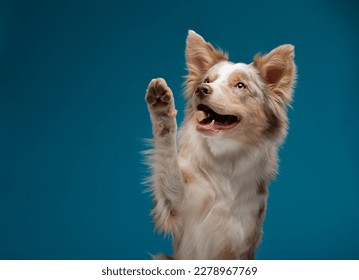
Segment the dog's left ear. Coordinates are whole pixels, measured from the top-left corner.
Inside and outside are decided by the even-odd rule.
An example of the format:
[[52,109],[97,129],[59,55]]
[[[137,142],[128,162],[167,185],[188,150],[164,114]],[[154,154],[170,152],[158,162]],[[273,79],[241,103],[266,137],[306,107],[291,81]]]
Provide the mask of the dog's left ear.
[[271,94],[274,95],[275,99],[287,105],[291,103],[293,88],[295,83],[296,75],[296,67],[294,61],[294,46],[289,44],[285,45],[282,45],[276,48],[269,53],[263,56],[259,54],[254,57],[253,65],[258,69],[261,76],[267,85]]
[[198,34],[192,30],[189,30],[187,39],[186,44],[186,50],[185,52],[187,68],[188,68],[188,74],[186,78],[187,91],[190,92],[194,86],[197,86],[202,79],[206,72],[214,65],[219,62],[224,60],[228,60],[228,56],[223,51],[219,49],[215,49],[211,44],[207,42]]
[[207,42],[198,34],[192,30],[189,30],[187,39],[186,44],[186,61],[188,69],[191,74],[200,74],[204,75],[208,70],[211,66],[223,60],[227,60],[228,56],[222,51],[214,48],[211,44]]

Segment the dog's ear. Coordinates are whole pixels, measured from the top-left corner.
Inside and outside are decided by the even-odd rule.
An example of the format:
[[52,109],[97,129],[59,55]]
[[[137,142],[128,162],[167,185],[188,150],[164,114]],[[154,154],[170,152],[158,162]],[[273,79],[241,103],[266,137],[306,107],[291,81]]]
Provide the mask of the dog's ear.
[[288,44],[286,45],[282,45],[274,49],[269,53],[265,55],[257,54],[254,58],[253,64],[258,70],[261,76],[267,85],[270,93],[276,100],[288,105],[292,99],[292,93],[296,78],[296,67],[294,61],[294,46]]
[[205,41],[202,37],[195,32],[189,29],[186,45],[186,49],[185,53],[188,72],[186,84],[188,89],[190,90],[191,86],[201,81],[205,73],[215,64],[219,62],[224,60],[228,60],[228,56],[222,50],[216,49],[209,43]]
[[226,54],[222,50],[217,50],[209,43],[204,40],[200,35],[193,31],[189,30],[187,39],[186,44],[186,61],[188,69],[190,74],[203,74],[208,71],[209,68],[215,64],[223,60],[227,60],[228,58]]

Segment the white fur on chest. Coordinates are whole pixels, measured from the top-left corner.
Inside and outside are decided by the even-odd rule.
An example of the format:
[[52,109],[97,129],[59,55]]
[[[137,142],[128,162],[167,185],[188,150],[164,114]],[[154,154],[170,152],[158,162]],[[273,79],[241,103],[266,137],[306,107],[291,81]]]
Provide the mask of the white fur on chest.
[[222,251],[229,247],[234,247],[239,253],[248,249],[245,244],[246,235],[255,224],[255,213],[258,209],[260,202],[256,195],[259,156],[252,154],[237,158],[233,156],[234,151],[238,152],[238,143],[233,143],[228,140],[217,139],[207,144],[214,158],[207,158],[208,153],[204,151],[205,147],[201,141],[191,141],[192,155],[180,155],[180,166],[189,173],[192,180],[186,190],[186,196],[184,208],[186,213],[181,222],[183,231],[180,245],[177,251],[178,258],[186,258],[190,256],[198,259],[209,258],[214,258]]

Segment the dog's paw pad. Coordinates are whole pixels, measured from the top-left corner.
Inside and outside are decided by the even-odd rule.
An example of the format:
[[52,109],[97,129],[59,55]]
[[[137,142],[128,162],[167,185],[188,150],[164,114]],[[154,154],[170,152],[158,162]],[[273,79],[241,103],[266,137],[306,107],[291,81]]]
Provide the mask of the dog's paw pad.
[[167,107],[170,103],[172,99],[172,93],[170,89],[167,85],[164,79],[160,78],[158,78],[152,80],[149,85],[146,94],[146,101],[151,105],[156,108],[159,107]]
[[153,104],[156,103],[157,98],[156,93],[154,87],[150,87],[147,92],[146,96],[146,100],[149,104]]

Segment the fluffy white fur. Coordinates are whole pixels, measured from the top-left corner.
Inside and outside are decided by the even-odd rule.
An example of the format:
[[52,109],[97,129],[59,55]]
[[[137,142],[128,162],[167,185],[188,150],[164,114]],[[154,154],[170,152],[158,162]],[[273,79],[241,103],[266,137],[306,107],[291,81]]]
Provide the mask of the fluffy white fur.
[[[177,135],[176,113],[172,92],[162,78],[152,80],[146,92],[146,99],[153,127],[154,149],[150,151],[150,165],[152,172],[150,182],[154,198],[153,214],[157,229],[172,234],[174,253],[171,257],[160,255],[156,258],[181,259],[253,259],[256,247],[260,242],[268,192],[266,188],[277,172],[277,152],[286,135],[287,121],[286,109],[292,97],[292,90],[295,80],[294,50],[291,45],[281,46],[266,55],[257,55],[251,64],[227,62],[227,54],[214,48],[195,32],[190,31],[187,39],[186,58],[189,72],[186,81],[186,90],[187,104],[185,120]],[[216,118],[213,122],[198,119],[199,104],[214,111],[209,119]],[[222,121],[222,116],[232,115],[231,120]],[[204,94],[203,87],[210,90]],[[238,84],[243,83],[244,87]]]

